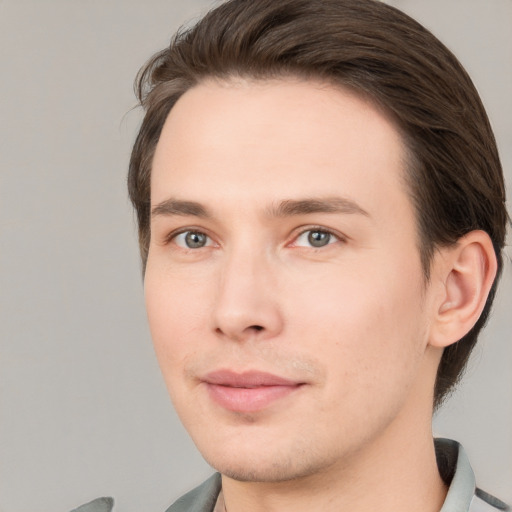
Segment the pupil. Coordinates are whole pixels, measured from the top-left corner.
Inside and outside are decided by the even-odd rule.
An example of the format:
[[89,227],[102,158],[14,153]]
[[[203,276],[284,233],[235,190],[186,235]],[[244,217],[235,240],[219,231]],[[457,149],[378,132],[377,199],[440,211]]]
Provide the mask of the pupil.
[[199,248],[204,246],[206,242],[206,237],[204,234],[195,232],[188,232],[185,238],[186,244],[189,248]]
[[319,231],[313,231],[309,233],[308,237],[308,241],[312,246],[317,247],[321,247],[327,245],[330,240],[330,234],[325,232]]

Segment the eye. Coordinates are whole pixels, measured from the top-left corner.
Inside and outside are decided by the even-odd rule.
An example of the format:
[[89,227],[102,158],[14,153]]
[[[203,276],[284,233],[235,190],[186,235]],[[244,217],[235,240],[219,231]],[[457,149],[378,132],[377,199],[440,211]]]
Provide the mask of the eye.
[[326,246],[340,240],[336,236],[328,231],[319,229],[311,229],[303,232],[297,237],[293,245],[303,247],[308,246],[316,248],[320,248]]
[[173,241],[180,247],[190,249],[198,249],[212,245],[212,240],[205,234],[201,232],[197,231],[185,231],[174,236]]

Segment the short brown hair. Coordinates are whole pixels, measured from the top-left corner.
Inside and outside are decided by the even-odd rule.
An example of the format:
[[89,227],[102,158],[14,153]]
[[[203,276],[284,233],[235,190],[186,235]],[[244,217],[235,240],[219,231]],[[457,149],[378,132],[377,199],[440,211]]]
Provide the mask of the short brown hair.
[[[229,0],[211,11],[192,28],[178,32],[168,47],[154,56],[141,70],[136,80],[136,93],[146,113],[132,152],[128,178],[129,194],[137,213],[142,261],[145,268],[150,237],[150,182],[152,159],[164,123],[170,110],[182,94],[196,84],[209,77],[224,79],[235,76],[263,79],[286,76],[320,79],[355,90],[369,97],[394,117],[401,131],[410,157],[406,179],[416,212],[419,237],[419,248],[425,276],[428,280],[431,259],[435,248],[456,243],[461,236],[475,229],[485,230],[493,241],[500,275],[507,219],[504,180],[495,140],[481,100],[469,77],[454,55],[424,27],[397,9],[375,0]],[[438,372],[435,390],[435,406],[439,405],[461,376],[479,332],[487,319],[496,289],[496,278],[483,312],[473,329],[458,342],[445,349]]]

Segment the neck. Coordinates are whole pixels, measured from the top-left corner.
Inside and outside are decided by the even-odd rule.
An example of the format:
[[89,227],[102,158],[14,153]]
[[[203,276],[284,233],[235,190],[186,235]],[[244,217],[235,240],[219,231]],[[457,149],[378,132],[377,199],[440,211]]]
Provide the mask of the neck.
[[366,512],[370,510],[379,510],[379,512],[397,512],[413,510],[424,512],[440,512],[447,490],[438,472],[432,436],[428,436],[420,443],[402,438],[399,446],[392,449],[380,443],[356,455],[357,462],[345,462],[342,466],[330,467],[323,472],[292,481],[278,482],[239,482],[223,476],[222,481],[223,494],[227,512],[279,512],[292,510],[296,512],[310,512],[315,509],[330,512],[348,510],[352,512]]

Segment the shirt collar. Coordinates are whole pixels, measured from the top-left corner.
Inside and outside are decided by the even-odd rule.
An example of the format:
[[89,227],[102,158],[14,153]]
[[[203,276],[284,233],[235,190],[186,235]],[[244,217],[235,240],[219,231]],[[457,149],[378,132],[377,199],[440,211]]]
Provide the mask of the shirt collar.
[[446,498],[440,512],[453,512],[468,511],[476,489],[475,477],[467,456],[462,446],[455,441],[447,439],[437,438],[435,441],[436,454],[440,471],[442,475],[449,487]]
[[[447,485],[449,485],[448,492],[440,512],[454,512],[469,511],[475,493],[476,487],[475,477],[468,458],[462,446],[457,442],[449,439],[437,438],[435,442],[436,455],[440,472]],[[223,496],[220,488],[220,477],[216,483],[218,487],[214,490],[218,492],[218,497],[216,505],[213,512],[223,512],[224,508]]]

